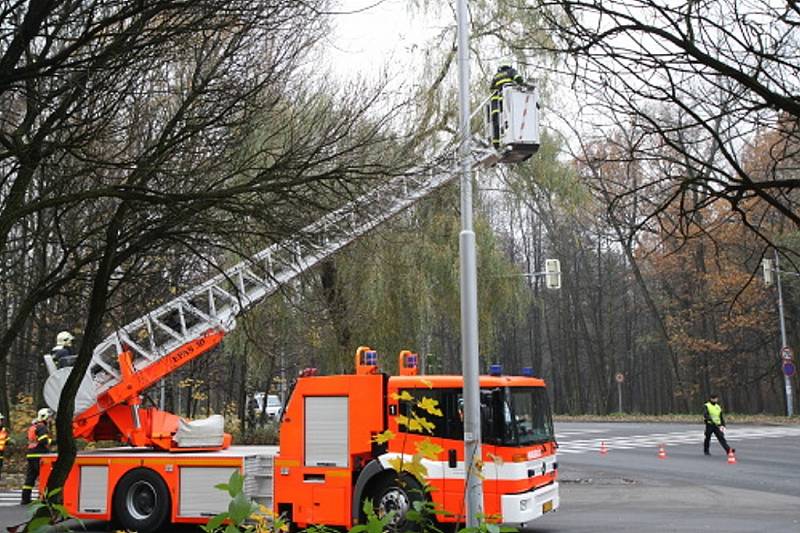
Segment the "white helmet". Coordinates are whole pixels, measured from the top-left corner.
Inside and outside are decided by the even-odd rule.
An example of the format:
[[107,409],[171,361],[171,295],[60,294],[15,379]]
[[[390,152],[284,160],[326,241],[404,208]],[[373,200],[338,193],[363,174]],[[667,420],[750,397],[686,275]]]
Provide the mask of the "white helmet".
[[69,346],[75,337],[68,331],[63,331],[57,334],[57,340],[56,344],[60,346]]
[[42,408],[38,410],[36,420],[39,421],[45,421],[49,419],[52,415],[51,409],[47,408]]

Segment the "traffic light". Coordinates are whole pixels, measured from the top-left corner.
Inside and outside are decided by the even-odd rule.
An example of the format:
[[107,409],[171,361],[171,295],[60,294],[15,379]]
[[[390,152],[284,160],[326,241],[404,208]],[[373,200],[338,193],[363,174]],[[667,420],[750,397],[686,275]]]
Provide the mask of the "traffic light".
[[545,275],[546,287],[550,289],[560,289],[561,285],[560,260],[556,259],[545,259]]
[[768,287],[772,285],[774,282],[773,260],[765,258],[762,261],[763,274],[765,285]]

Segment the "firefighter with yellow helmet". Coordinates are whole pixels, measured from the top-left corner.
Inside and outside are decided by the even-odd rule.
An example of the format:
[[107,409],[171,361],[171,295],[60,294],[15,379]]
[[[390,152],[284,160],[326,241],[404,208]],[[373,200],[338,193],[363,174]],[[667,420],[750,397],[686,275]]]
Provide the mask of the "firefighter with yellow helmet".
[[27,468],[25,482],[22,489],[22,495],[21,504],[25,505],[30,503],[32,492],[39,475],[40,460],[41,456],[49,452],[52,439],[50,432],[49,423],[52,417],[52,413],[50,409],[46,408],[41,408],[38,412],[27,432],[27,439],[28,443],[26,456],[27,460]]

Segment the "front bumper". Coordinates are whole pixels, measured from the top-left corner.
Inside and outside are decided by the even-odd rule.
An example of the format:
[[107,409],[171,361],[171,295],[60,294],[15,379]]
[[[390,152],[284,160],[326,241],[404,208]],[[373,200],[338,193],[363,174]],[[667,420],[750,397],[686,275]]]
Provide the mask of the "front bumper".
[[555,482],[549,485],[524,493],[501,496],[501,502],[502,522],[508,525],[521,526],[540,517],[547,512],[554,511],[559,507],[559,484]]

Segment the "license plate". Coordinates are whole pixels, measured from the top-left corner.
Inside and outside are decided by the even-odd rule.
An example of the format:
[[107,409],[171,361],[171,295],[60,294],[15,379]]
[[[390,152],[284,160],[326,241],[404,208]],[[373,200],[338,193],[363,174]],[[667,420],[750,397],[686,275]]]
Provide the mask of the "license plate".
[[545,513],[549,512],[553,510],[553,502],[552,500],[550,501],[546,501],[542,506],[542,512]]

